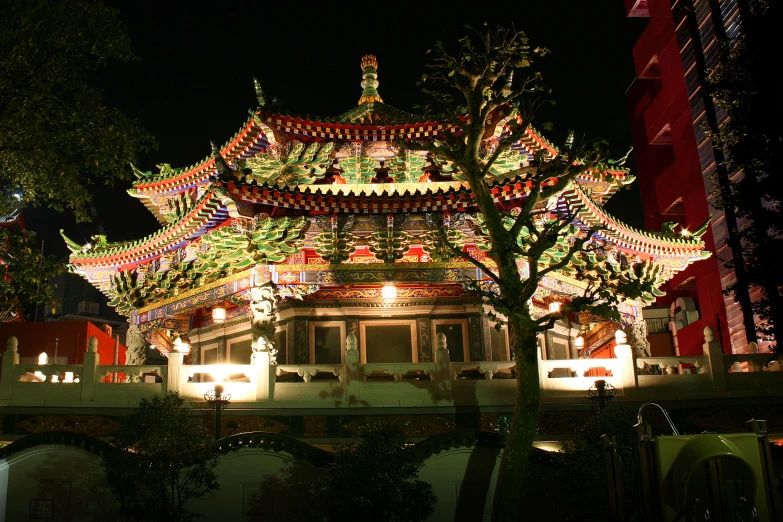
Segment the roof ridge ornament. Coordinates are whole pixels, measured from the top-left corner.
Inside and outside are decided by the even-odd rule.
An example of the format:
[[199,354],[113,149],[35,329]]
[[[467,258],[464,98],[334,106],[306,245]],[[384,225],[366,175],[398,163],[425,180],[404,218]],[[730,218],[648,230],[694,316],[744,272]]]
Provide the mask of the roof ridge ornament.
[[369,54],[362,57],[361,63],[362,71],[362,80],[361,85],[363,89],[362,95],[358,103],[360,105],[367,103],[383,102],[377,91],[379,84],[377,77],[378,62],[376,56]]

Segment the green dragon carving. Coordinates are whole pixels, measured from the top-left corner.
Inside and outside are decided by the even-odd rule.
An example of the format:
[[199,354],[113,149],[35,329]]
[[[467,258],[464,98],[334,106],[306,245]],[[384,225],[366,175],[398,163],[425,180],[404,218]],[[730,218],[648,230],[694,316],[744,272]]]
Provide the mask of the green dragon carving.
[[245,162],[246,167],[252,169],[252,176],[259,181],[291,186],[304,185],[311,183],[318,177],[322,175],[329,163],[329,158],[334,148],[334,142],[305,144],[298,141],[292,141],[287,147],[277,148],[272,148],[268,152],[256,155]]
[[201,242],[208,247],[195,254],[195,259],[171,263],[168,268],[149,273],[144,277],[140,277],[137,271],[124,271],[110,277],[109,305],[116,308],[119,313],[128,314],[134,309],[141,307],[152,301],[171,295],[175,295],[181,290],[198,287],[254,265],[284,261],[290,255],[298,251],[302,242],[301,236],[307,222],[305,217],[274,219],[268,216],[259,220],[252,231],[238,232],[231,227],[222,227],[203,236]]

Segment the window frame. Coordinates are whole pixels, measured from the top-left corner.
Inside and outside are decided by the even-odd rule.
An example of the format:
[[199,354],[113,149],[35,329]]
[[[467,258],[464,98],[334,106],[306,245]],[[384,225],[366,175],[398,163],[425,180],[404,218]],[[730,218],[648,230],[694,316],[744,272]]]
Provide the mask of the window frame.
[[310,320],[308,326],[309,364],[313,365],[316,364],[315,359],[315,327],[340,327],[340,364],[345,364],[346,325],[344,320],[320,320],[316,321]]
[[[432,353],[435,354],[438,348],[437,337],[437,326],[442,325],[458,324],[462,326],[462,332],[463,344],[462,349],[463,357],[463,361],[470,362],[470,356],[468,328],[468,322],[467,318],[463,318],[443,319],[440,318],[436,319],[431,319],[430,323],[431,333]],[[447,346],[450,353],[454,347]]]
[[[235,363],[231,362],[231,347],[235,344],[240,342],[244,342],[250,340],[252,341],[252,335],[250,334],[243,335],[228,339],[226,339],[226,362],[230,364],[241,364],[243,363]],[[252,342],[251,344],[251,358],[252,356]],[[245,364],[251,364],[251,361],[244,363]]]
[[[411,363],[418,363],[418,337],[417,332],[416,319],[367,319],[365,320],[359,320],[360,342],[360,355],[362,364],[367,364],[367,342],[366,328],[368,324],[371,326],[389,326],[408,325],[410,329],[411,341]],[[371,363],[374,364],[387,364],[385,363]],[[387,363],[390,364],[399,364],[397,363]]]
[[493,353],[492,338],[492,331],[498,323],[497,322],[489,321],[489,353],[490,359],[494,362],[507,362],[512,361],[510,350],[510,344],[509,333],[507,324],[502,324],[500,330],[505,333],[505,349],[506,359],[503,361],[495,361],[492,358]]

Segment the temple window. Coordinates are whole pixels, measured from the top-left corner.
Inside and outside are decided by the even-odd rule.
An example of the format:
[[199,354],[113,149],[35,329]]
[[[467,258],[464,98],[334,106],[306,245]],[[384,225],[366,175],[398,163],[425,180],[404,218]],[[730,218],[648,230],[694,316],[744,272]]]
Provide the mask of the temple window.
[[418,346],[416,337],[415,320],[379,320],[377,321],[360,321],[360,346],[362,363],[395,363],[418,362]]
[[510,360],[507,326],[502,326],[500,330],[497,329],[494,324],[490,324],[489,336],[491,353],[491,359],[494,361],[506,361]]
[[277,364],[286,364],[288,359],[287,358],[287,351],[288,325],[285,325],[276,327],[275,336],[275,344],[278,351],[277,358]]
[[213,344],[212,346],[204,347],[202,349],[201,360],[204,365],[214,364],[218,364],[218,346]]
[[231,364],[250,364],[252,349],[252,340],[248,337],[244,339],[232,342],[228,347],[228,359]]
[[310,342],[310,364],[341,364],[345,361],[343,359],[345,340],[345,325],[344,321],[311,321],[309,334]]
[[[438,334],[443,333],[446,337],[451,362],[464,362],[470,360],[468,344],[467,320],[462,319],[437,319],[432,321],[433,329],[435,335],[432,336],[434,343]],[[432,347],[437,350],[437,345]]]

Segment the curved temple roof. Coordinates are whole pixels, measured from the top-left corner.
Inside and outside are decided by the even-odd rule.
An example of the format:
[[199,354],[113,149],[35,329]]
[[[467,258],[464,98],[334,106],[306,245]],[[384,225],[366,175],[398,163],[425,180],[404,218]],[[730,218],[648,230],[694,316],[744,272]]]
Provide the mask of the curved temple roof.
[[[310,184],[322,175],[327,164],[336,159],[342,169],[355,172],[355,183],[368,183],[371,172],[383,160],[395,164],[391,175],[396,181],[417,182],[425,161],[424,154],[400,152],[395,145],[395,140],[430,139],[449,133],[460,133],[459,122],[436,122],[402,111],[383,103],[378,92],[377,61],[373,55],[362,57],[363,93],[356,107],[333,118],[315,119],[280,113],[266,108],[263,94],[257,86],[260,107],[219,150],[220,155],[240,178],[240,170],[250,167],[255,178],[262,184],[294,189]],[[217,174],[218,166],[214,154],[186,168],[172,168],[167,164],[159,165],[160,173],[142,172],[134,167],[134,173],[138,179],[128,193],[140,199],[162,224],[168,221],[163,209],[169,197],[177,193],[205,186]],[[504,158],[493,166],[492,173],[497,176],[508,175],[514,178],[514,172],[541,150],[549,158],[559,156],[559,150],[532,127],[528,127],[525,135]],[[632,181],[626,169],[616,169],[608,172],[616,182],[606,182],[598,178],[584,181],[591,183],[591,189],[601,203],[612,195],[620,184]],[[501,117],[487,139],[488,148],[506,129],[506,118]],[[318,146],[306,148],[303,155],[292,158],[292,151],[301,151],[299,144],[329,144],[327,150],[320,146],[319,155],[313,156]],[[290,176],[294,169],[299,175]]]
[[[431,122],[384,104],[378,94],[377,61],[371,56],[363,57],[363,90],[358,107],[327,120],[305,118],[264,110],[264,95],[257,86],[260,108],[251,115],[238,132],[210,157],[182,170],[161,164],[158,175],[133,169],[138,179],[129,193],[143,202],[164,225],[158,232],[136,241],[109,244],[104,237],[95,236],[96,244],[81,246],[66,238],[73,269],[109,295],[120,283],[136,287],[148,279],[155,282],[154,291],[142,293],[149,299],[188,293],[188,284],[212,288],[240,268],[290,262],[304,263],[294,256],[304,248],[320,254],[317,232],[331,230],[336,241],[353,248],[357,236],[366,244],[370,233],[387,227],[371,216],[387,214],[390,221],[437,211],[475,212],[475,205],[469,185],[448,164],[436,166],[443,174],[431,179],[423,171],[434,167],[429,157],[400,148],[395,140],[436,138],[440,135],[460,132],[459,123]],[[584,228],[601,225],[600,235],[626,254],[663,263],[669,275],[708,255],[699,234],[687,238],[665,233],[639,231],[618,221],[600,207],[623,184],[633,181],[624,168],[605,172],[581,174],[563,194],[557,204],[575,216],[575,223]],[[552,159],[561,153],[532,127],[528,127],[524,137],[508,152],[501,155],[491,170],[488,185],[499,207],[507,211],[520,205],[533,186],[526,164],[539,150]],[[371,224],[355,237],[336,226],[362,216]],[[419,228],[405,232],[397,228],[411,246],[425,243],[423,219],[419,217]],[[488,149],[508,127],[501,116],[486,141]],[[318,225],[320,218],[332,215],[332,227]],[[468,246],[474,237],[466,224],[462,225]],[[378,182],[379,171],[386,172],[390,182]],[[227,263],[215,260],[216,252],[231,260]],[[417,259],[415,263],[401,259],[402,264],[428,266]],[[129,276],[143,268],[146,275]]]

